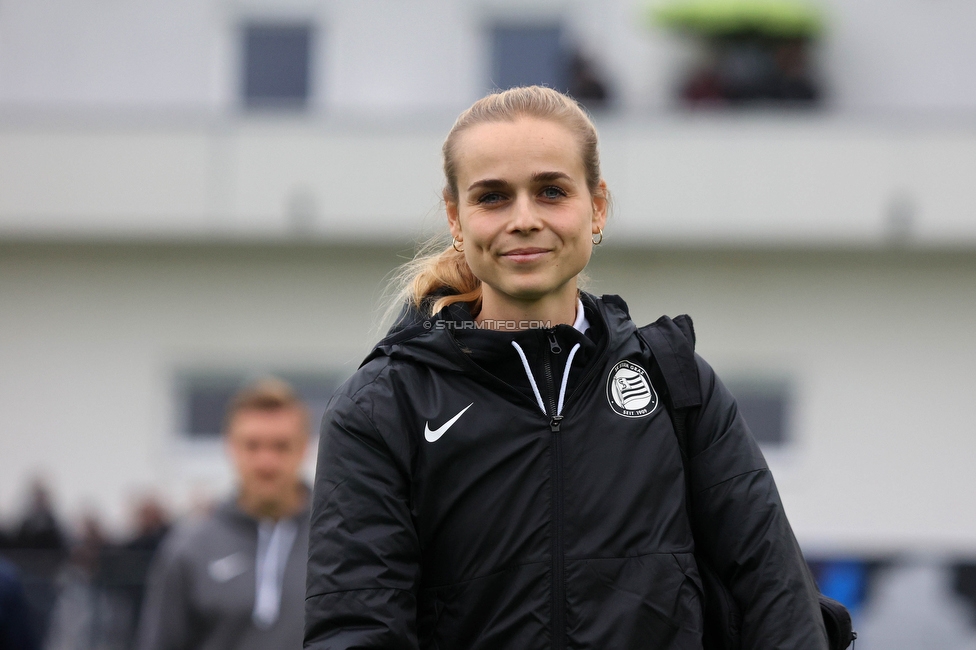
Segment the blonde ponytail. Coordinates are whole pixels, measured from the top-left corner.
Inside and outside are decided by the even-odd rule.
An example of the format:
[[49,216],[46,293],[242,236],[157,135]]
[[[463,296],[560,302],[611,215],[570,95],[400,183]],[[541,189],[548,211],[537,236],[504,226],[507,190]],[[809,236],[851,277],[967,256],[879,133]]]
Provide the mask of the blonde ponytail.
[[463,254],[450,245],[444,248],[443,237],[437,236],[421,246],[415,257],[397,270],[391,283],[395,290],[392,303],[388,307],[384,321],[388,321],[405,306],[409,306],[425,317],[431,316],[450,304],[464,302],[472,304],[472,315],[477,315],[481,305],[481,282],[472,272],[465,259]]
[[476,315],[480,310],[482,292],[481,281],[473,273],[466,261],[463,252],[458,252],[452,245],[443,250],[415,258],[410,264],[409,300],[414,307],[421,308],[429,296],[435,295],[445,289],[452,293],[438,297],[430,306],[430,315],[438,312],[445,307],[456,302],[474,303],[471,315]]

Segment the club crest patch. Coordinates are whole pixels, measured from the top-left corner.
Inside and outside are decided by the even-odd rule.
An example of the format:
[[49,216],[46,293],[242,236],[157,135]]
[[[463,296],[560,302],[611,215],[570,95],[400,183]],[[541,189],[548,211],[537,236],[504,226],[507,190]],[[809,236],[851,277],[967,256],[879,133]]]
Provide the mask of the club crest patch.
[[632,418],[644,417],[654,412],[658,404],[659,400],[646,372],[641,366],[626,360],[621,360],[610,371],[607,384],[607,399],[612,409],[621,416]]

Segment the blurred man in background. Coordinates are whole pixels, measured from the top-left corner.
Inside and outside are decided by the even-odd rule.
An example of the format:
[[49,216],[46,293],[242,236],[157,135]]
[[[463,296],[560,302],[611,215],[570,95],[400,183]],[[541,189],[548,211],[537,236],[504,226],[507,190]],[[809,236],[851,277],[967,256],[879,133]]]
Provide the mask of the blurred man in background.
[[270,378],[244,388],[231,402],[224,425],[225,443],[238,477],[238,492],[206,518],[176,527],[165,539],[152,565],[136,643],[139,650],[172,650],[191,648],[203,650],[234,649],[298,650],[302,646],[305,578],[308,536],[308,490],[299,475],[310,435],[307,410],[286,383]]

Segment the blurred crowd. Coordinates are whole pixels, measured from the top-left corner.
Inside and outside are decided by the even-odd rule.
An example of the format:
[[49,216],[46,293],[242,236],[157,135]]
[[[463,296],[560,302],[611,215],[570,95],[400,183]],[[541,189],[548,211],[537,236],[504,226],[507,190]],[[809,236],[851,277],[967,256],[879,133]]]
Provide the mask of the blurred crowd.
[[5,643],[19,650],[111,650],[131,648],[142,602],[148,570],[153,554],[170,527],[170,515],[157,497],[145,495],[136,503],[132,531],[120,538],[110,537],[96,515],[86,514],[74,532],[57,517],[49,489],[38,479],[32,485],[23,511],[11,521],[0,521],[0,597],[6,605],[1,610],[23,614],[0,617],[0,650],[6,650]]
[[[74,535],[56,513],[49,490],[42,481],[35,481],[20,515],[0,522],[0,650],[126,650],[133,647],[150,564],[157,547],[171,527],[172,518],[157,496],[145,495],[135,503],[131,530],[124,536],[112,538],[93,514],[82,517]],[[938,647],[948,650],[976,650],[976,562],[957,563],[926,557],[887,558],[880,560],[832,559],[810,561],[821,590],[848,605],[861,632],[858,647],[877,648]]]

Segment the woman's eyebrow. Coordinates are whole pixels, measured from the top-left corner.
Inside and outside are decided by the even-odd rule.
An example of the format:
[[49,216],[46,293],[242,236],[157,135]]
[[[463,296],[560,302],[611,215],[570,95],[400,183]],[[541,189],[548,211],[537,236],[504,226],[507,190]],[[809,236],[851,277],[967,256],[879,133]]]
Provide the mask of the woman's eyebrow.
[[559,180],[572,180],[570,176],[564,172],[554,171],[548,171],[546,172],[540,172],[533,175],[532,179],[536,182],[543,182]]
[[467,189],[467,192],[477,188],[492,189],[506,188],[507,184],[505,181],[498,179],[481,179],[471,184]]
[[[532,181],[537,183],[542,182],[547,182],[559,180],[572,180],[568,174],[558,171],[545,171],[533,174]],[[477,188],[490,189],[499,189],[509,186],[506,181],[499,179],[489,179],[477,180],[467,188],[467,192]]]

